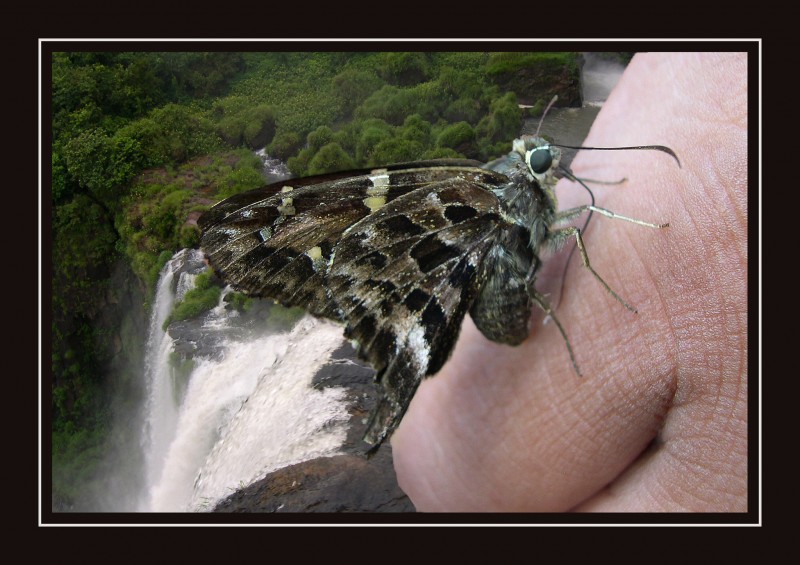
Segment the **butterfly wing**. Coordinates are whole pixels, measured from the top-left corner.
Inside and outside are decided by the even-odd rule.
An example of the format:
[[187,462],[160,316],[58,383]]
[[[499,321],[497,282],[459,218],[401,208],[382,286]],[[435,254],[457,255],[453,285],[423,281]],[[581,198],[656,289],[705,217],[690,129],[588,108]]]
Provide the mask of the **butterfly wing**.
[[410,193],[386,205],[348,230],[336,246],[334,260],[327,275],[330,292],[338,299],[346,326],[345,334],[359,344],[359,352],[377,371],[376,379],[384,392],[368,424],[365,440],[377,448],[398,424],[422,379],[439,371],[451,353],[464,318],[480,286],[480,266],[487,251],[495,244],[498,231],[504,224],[499,212],[497,199],[485,181],[496,177],[481,174],[460,175]]
[[304,185],[298,182],[277,183],[222,202],[201,218],[200,225],[203,231],[201,245],[211,265],[220,277],[235,288],[249,295],[274,298],[287,306],[301,305],[316,315],[340,320],[326,292],[324,261],[345,229],[362,218],[366,212],[358,197],[368,183],[368,178],[360,176],[342,180],[319,179]]
[[[288,306],[303,306],[315,315],[341,321],[325,282],[327,265],[333,248],[345,230],[372,212],[376,193],[380,192],[385,202],[389,202],[411,191],[450,176],[451,170],[474,166],[476,162],[468,160],[434,160],[393,166],[385,169],[355,171],[310,177],[277,183],[229,198],[217,204],[199,219],[202,232],[201,246],[209,262],[221,279],[248,295],[273,298]],[[436,173],[429,173],[431,165],[436,165]]]
[[338,178],[311,178],[268,187],[228,200],[215,207],[201,222],[204,232],[201,244],[211,263],[226,282],[251,294],[275,298],[288,305],[301,305],[314,314],[344,322],[346,336],[358,343],[358,354],[377,370],[376,379],[383,392],[364,437],[376,449],[398,424],[423,377],[436,373],[449,357],[465,316],[480,286],[480,265],[505,223],[500,212],[500,204],[492,189],[509,181],[504,175],[472,166],[427,163],[418,167],[411,165]]

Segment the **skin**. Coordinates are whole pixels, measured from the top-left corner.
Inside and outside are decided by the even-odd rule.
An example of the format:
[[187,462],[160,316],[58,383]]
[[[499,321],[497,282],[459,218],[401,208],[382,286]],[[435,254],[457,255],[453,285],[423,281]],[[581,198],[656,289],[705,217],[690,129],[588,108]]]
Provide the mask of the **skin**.
[[[620,296],[639,309],[632,314],[611,297],[575,256],[571,259],[556,312],[567,333],[583,377],[576,376],[556,325],[535,321],[529,339],[516,348],[487,341],[467,318],[451,360],[438,375],[423,382],[392,442],[398,482],[420,511],[747,512],[747,213],[747,59],[743,53],[655,53],[636,55],[602,109],[584,145],[607,147],[649,144],[669,145],[680,157],[682,169],[668,155],[654,151],[581,151],[571,166],[580,178],[629,180],[620,186],[593,186],[598,205],[626,216],[671,226],[660,231],[595,214],[584,238],[592,266]],[[558,187],[560,209],[587,202],[587,194],[565,180]],[[541,277],[536,288],[559,288]]]

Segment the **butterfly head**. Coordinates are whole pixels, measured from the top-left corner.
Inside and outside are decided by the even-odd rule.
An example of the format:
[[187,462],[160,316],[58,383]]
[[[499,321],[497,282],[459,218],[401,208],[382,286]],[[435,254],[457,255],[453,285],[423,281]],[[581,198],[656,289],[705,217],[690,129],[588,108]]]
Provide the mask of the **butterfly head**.
[[521,155],[526,165],[528,174],[540,183],[540,185],[548,185],[554,182],[554,172],[558,167],[561,157],[561,150],[542,137],[536,136],[524,136],[514,141],[513,149]]

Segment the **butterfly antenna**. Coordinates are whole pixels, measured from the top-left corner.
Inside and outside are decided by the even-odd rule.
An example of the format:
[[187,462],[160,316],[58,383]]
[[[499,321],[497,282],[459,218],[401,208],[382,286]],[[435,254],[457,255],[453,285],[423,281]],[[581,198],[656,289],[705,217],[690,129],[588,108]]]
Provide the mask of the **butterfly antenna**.
[[536,131],[535,136],[539,137],[538,136],[545,117],[553,105],[558,99],[558,95],[554,95],[554,96],[548,104],[543,113]]
[[574,146],[551,144],[557,147],[580,150],[604,150],[608,151],[621,150],[657,150],[666,153],[674,158],[681,169],[681,164],[679,159],[673,150],[668,147],[660,145],[633,146],[623,147],[596,147]]

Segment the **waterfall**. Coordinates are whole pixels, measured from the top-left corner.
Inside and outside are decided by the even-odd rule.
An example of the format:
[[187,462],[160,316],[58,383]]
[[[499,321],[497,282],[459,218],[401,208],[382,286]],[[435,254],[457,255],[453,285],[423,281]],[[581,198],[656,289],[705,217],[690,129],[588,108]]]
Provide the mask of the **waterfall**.
[[267,183],[277,182],[291,178],[291,173],[286,164],[278,158],[274,158],[268,155],[266,151],[266,147],[265,147],[254,152],[262,161],[262,175]]
[[583,53],[584,61],[581,71],[581,86],[584,106],[601,106],[616,85],[625,69],[624,65],[617,61],[601,58],[596,53]]
[[[261,323],[244,324],[236,312],[225,309],[223,292],[219,305],[191,328],[183,339],[196,347],[191,358],[174,367],[179,348],[176,339],[161,328],[175,301],[192,288],[196,275],[204,269],[200,252],[183,249],[162,269],[152,310],[145,373],[148,390],[143,441],[146,483],[137,511],[190,511],[211,510],[217,501],[279,468],[316,457],[337,454],[346,436],[348,415],[345,389],[340,387],[312,388],[312,377],[343,342],[341,327],[306,316],[299,321],[290,332],[276,333]],[[182,384],[181,370],[188,374]]]
[[[178,411],[173,396],[169,362],[172,344],[169,334],[163,331],[162,326],[172,309],[176,296],[176,289],[173,285],[177,271],[189,252],[183,249],[169,261],[161,271],[153,304],[146,347],[145,370],[145,379],[147,394],[145,428],[142,438],[142,445],[145,456],[145,484],[152,484],[159,476],[162,463],[176,428]],[[185,290],[186,284],[176,286]]]

